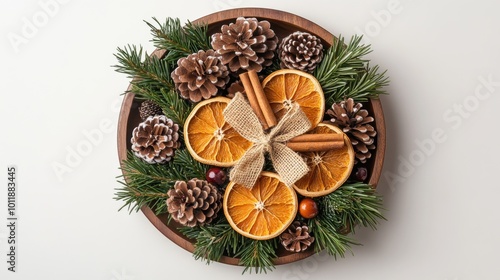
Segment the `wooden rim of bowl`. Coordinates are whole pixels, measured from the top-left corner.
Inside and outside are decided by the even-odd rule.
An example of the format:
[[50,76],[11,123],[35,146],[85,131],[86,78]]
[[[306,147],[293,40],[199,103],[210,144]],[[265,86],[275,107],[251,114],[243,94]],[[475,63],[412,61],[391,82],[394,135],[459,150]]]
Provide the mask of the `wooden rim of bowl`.
[[[326,47],[329,47],[333,41],[334,36],[328,31],[311,21],[296,15],[286,12],[277,10],[261,8],[237,8],[209,14],[194,21],[192,23],[204,23],[209,25],[209,34],[216,32],[220,25],[234,21],[236,18],[241,16],[258,18],[260,20],[266,20],[270,21],[275,31],[277,29],[298,31],[306,31],[313,34],[322,39]],[[374,154],[372,155],[371,164],[368,168],[371,172],[368,183],[375,188],[379,181],[383,167],[386,144],[386,133],[385,124],[381,101],[378,99],[372,99],[364,105],[373,113],[377,135],[376,141],[377,147]],[[127,154],[130,149],[130,138],[131,132],[136,123],[131,122],[131,110],[138,106],[134,102],[134,94],[130,92],[132,86],[129,85],[121,107],[118,122],[117,142],[118,154],[120,164],[127,158]],[[177,224],[173,221],[167,227],[165,217],[157,216],[149,207],[145,206],[140,209],[153,225],[164,235],[179,246],[190,252],[194,252],[194,245],[176,229]],[[315,253],[312,247],[307,250],[299,253],[290,253],[283,250],[277,252],[278,257],[274,261],[275,265],[290,263],[296,261],[309,257]],[[240,259],[224,256],[218,262],[234,265],[238,265]],[[166,51],[157,49],[151,54],[159,57],[163,57]]]

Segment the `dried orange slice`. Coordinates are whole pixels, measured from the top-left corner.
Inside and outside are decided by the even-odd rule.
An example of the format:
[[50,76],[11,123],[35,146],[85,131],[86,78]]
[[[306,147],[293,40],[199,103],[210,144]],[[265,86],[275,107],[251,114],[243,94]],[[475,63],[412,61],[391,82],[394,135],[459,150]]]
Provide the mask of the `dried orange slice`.
[[294,103],[298,103],[303,111],[309,119],[313,129],[323,119],[325,107],[324,95],[321,86],[315,77],[307,73],[298,70],[288,69],[282,69],[272,73],[265,78],[262,83],[266,96],[278,120],[284,115],[289,107]]
[[322,133],[331,133],[344,134],[344,145],[342,148],[334,149],[324,152],[314,152],[300,153],[306,160],[310,170],[307,174],[295,183],[294,187],[297,192],[304,196],[313,197],[324,196],[334,191],[344,183],[350,175],[353,167],[355,154],[348,136],[343,133],[341,129],[329,124],[321,124],[308,133],[316,134]]
[[194,107],[185,122],[184,129],[184,136],[186,147],[194,159],[202,163],[217,166],[226,167],[234,165],[253,144],[238,133],[224,120],[223,111],[229,103],[230,99],[223,97],[217,97],[200,102]]
[[258,240],[265,240],[273,238],[277,236],[285,230],[293,221],[296,215],[298,207],[297,197],[295,191],[281,182],[277,174],[269,172],[262,172],[255,185],[250,189],[230,181],[226,189],[223,202],[223,207],[226,218],[234,230],[246,237]]

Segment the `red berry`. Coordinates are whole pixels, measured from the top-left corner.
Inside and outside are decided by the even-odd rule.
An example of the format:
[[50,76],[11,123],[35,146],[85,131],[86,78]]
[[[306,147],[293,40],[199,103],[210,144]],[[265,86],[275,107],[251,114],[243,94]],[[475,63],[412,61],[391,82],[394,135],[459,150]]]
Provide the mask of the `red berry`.
[[319,212],[317,204],[313,199],[309,198],[305,198],[303,199],[302,199],[299,205],[299,212],[302,217],[308,219],[314,218]]
[[206,179],[209,183],[217,185],[223,185],[226,181],[227,176],[226,175],[225,171],[221,168],[217,167],[212,167],[208,169],[206,173]]
[[358,181],[362,182],[366,180],[368,176],[368,173],[367,168],[363,167],[358,167],[355,173],[355,177]]

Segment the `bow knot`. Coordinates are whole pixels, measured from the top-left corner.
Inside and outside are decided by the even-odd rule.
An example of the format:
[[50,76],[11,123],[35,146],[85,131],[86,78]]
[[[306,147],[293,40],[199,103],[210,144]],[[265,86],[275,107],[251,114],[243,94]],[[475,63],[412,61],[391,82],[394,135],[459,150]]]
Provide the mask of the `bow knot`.
[[263,129],[258,118],[241,93],[237,93],[227,106],[224,112],[225,121],[231,125],[241,136],[253,142],[253,145],[234,166],[230,173],[230,180],[234,182],[252,188],[259,176],[263,168],[265,161],[265,154],[269,154],[275,170],[280,175],[281,179],[287,186],[291,186],[309,171],[308,167],[301,156],[286,146],[286,142],[292,138],[302,134],[309,130],[311,125],[307,117],[297,104],[293,104],[281,119],[276,126],[272,128],[267,132]]

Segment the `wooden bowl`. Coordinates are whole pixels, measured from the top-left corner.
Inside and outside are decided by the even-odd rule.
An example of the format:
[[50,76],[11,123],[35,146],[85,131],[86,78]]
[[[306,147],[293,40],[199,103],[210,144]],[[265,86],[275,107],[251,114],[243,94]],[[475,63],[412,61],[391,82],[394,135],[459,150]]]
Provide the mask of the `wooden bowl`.
[[[192,22],[208,24],[208,30],[209,34],[220,32],[220,27],[224,24],[228,24],[240,16],[257,18],[261,20],[267,20],[271,23],[271,27],[280,39],[295,31],[306,31],[315,35],[322,39],[325,48],[329,47],[333,41],[333,35],[329,32],[311,21],[290,13],[276,10],[259,8],[239,8],[210,14]],[[369,110],[375,119],[374,125],[378,133],[376,140],[377,147],[375,153],[367,164],[369,172],[368,183],[376,188],[381,174],[384,159],[386,140],[384,117],[381,102],[377,98],[365,103],[365,108]],[[130,139],[134,128],[141,122],[138,111],[139,102],[134,97],[134,93],[127,93],[124,98],[119,116],[118,131],[118,154],[120,162],[127,158],[127,152],[131,147]],[[172,221],[167,225],[167,214],[157,215],[148,207],[140,208],[144,214],[157,229],[172,241],[189,252],[193,252],[194,248],[192,241],[183,236],[177,229],[180,225]],[[278,257],[274,264],[283,264],[293,262],[313,255],[314,251],[312,247],[302,253],[290,253],[284,250],[277,252]],[[238,265],[239,259],[226,256],[222,256],[220,262],[228,264]],[[160,58],[165,54],[165,50],[157,50],[152,53]]]

